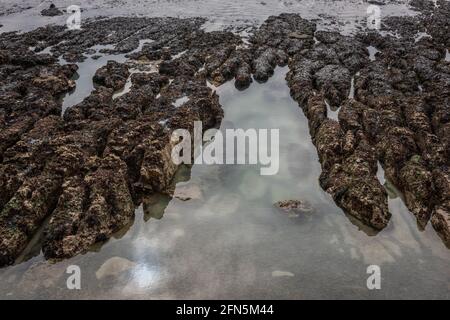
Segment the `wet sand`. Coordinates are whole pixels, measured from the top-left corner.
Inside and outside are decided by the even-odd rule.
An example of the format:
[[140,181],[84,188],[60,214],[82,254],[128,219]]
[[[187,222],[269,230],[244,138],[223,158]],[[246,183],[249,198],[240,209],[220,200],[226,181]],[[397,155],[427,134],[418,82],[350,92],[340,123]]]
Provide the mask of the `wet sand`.
[[[271,15],[276,15],[287,12],[292,13],[300,13],[304,18],[317,19],[318,24],[324,29],[338,29],[344,33],[350,33],[366,25],[368,2],[363,0],[269,0],[262,1],[256,0],[243,1],[235,0],[228,1],[212,0],[177,0],[173,1],[153,0],[130,1],[126,0],[102,0],[83,3],[82,20],[97,17],[130,16],[171,17],[205,17],[209,20],[205,23],[204,28],[209,31],[227,28],[234,28],[240,31],[244,29],[259,25]],[[0,13],[13,11],[5,16],[0,16],[0,22],[4,25],[0,30],[0,32],[20,30],[27,31],[52,23],[59,24],[65,23],[68,16],[42,17],[39,12],[50,5],[50,1],[32,0],[25,0],[18,4],[11,0],[7,0],[0,5]],[[407,0],[391,1],[381,7],[381,16],[413,15],[418,14],[409,8]],[[74,3],[68,1],[56,0],[51,2],[63,10]],[[17,4],[11,11],[11,3]],[[336,20],[331,24],[330,20]]]

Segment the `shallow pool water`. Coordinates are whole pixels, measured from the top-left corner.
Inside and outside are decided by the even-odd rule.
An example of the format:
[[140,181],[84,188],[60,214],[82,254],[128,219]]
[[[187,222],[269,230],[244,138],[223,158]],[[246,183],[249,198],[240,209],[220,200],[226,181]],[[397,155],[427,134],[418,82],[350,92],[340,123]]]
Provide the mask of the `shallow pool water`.
[[[192,169],[181,167],[177,174],[176,198],[171,199],[163,195],[154,195],[137,208],[135,222],[101,247],[95,248],[91,252],[54,264],[44,261],[40,254],[23,263],[0,270],[0,297],[5,298],[164,298],[216,299],[257,298],[289,299],[308,298],[449,298],[450,263],[450,251],[446,249],[430,225],[423,231],[419,231],[414,218],[408,211],[394,189],[384,178],[382,168],[378,172],[379,179],[390,189],[389,207],[393,215],[387,229],[377,233],[362,228],[340,210],[318,184],[320,165],[308,131],[307,121],[298,105],[291,99],[285,79],[287,67],[276,69],[274,76],[265,84],[254,83],[245,91],[235,90],[233,82],[226,83],[217,89],[225,114],[221,128],[272,128],[280,130],[280,169],[277,175],[261,177],[258,165],[193,165]],[[307,200],[314,208],[314,212],[296,217],[285,215],[274,208],[273,202],[287,199]],[[81,290],[67,290],[65,269],[70,265],[79,265],[81,272]],[[366,284],[368,266],[374,264],[381,267],[381,290],[368,290]]]
[[[95,85],[93,81],[93,78],[97,70],[107,65],[108,61],[115,61],[119,63],[125,63],[127,60],[127,55],[137,52],[140,52],[145,44],[153,41],[149,39],[139,40],[139,46],[128,54],[104,54],[102,50],[111,50],[115,46],[109,45],[96,45],[90,48],[94,53],[89,55],[85,55],[85,60],[76,64],[78,68],[73,78],[75,82],[75,88],[71,91],[63,95],[62,100],[62,110],[61,115],[63,116],[66,110],[81,102],[95,90]],[[131,78],[128,78],[124,89],[113,95],[113,99],[114,99],[125,93],[131,86]],[[62,56],[58,58],[60,64],[67,64],[67,63]],[[138,72],[138,70],[130,70],[130,73]]]

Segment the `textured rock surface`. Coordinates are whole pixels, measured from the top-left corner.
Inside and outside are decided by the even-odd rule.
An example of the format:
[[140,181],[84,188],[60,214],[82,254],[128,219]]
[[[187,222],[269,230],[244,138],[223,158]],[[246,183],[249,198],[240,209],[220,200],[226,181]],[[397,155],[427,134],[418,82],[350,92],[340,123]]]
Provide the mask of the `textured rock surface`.
[[284,213],[296,215],[303,214],[308,214],[313,213],[314,209],[311,205],[311,204],[304,200],[282,200],[284,201],[279,201],[274,204],[274,206],[281,210]]
[[[290,71],[287,77],[293,98],[299,102],[309,120],[311,133],[319,155],[323,170],[320,180],[322,186],[345,211],[377,229],[383,229],[391,218],[387,206],[386,193],[376,178],[378,160],[384,168],[386,177],[404,192],[406,204],[417,219],[419,226],[424,227],[430,221],[448,246],[448,182],[445,178],[449,163],[448,126],[450,75],[449,62],[444,60],[445,48],[449,46],[448,35],[444,36],[441,30],[449,30],[449,2],[440,1],[437,7],[426,7],[425,14],[414,17],[402,17],[388,18],[386,25],[389,31],[394,30],[402,35],[400,39],[369,32],[353,37],[344,37],[336,33],[319,31],[314,34],[318,42],[309,50],[294,56],[290,62]],[[327,109],[325,101],[339,108],[338,121],[327,119]],[[375,46],[380,50],[375,61],[369,61],[365,47]],[[433,38],[426,37],[416,41],[417,32],[428,29]],[[350,78],[354,76],[354,98],[349,98]],[[424,1],[415,1],[416,5],[423,5]]]

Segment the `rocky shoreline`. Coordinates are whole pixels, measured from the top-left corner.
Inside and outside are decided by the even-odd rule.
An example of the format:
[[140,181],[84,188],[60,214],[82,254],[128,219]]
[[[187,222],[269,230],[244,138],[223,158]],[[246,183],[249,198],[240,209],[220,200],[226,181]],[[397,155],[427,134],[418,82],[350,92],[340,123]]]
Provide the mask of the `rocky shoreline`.
[[[223,114],[218,98],[207,81],[217,86],[233,79],[237,88],[244,90],[253,80],[263,82],[271,76],[276,66],[289,65],[287,80],[291,93],[309,120],[310,132],[322,166],[320,184],[345,212],[377,230],[385,228],[390,219],[385,188],[377,178],[377,163],[381,164],[389,180],[403,192],[406,204],[422,228],[431,223],[446,245],[450,245],[449,99],[450,79],[450,62],[445,60],[450,44],[449,28],[450,3],[440,0],[435,8],[433,2],[416,0],[412,4],[423,13],[419,16],[387,18],[383,26],[386,32],[401,34],[401,38],[375,32],[360,33],[354,36],[343,36],[336,32],[317,31],[315,24],[296,14],[283,14],[271,17],[246,40],[228,31],[206,32],[201,29],[204,19],[148,18],[118,18],[94,20],[84,25],[82,30],[67,30],[61,26],[49,26],[21,34],[13,32],[0,34],[0,267],[14,263],[44,221],[48,221],[43,231],[42,249],[47,259],[67,258],[86,251],[95,243],[104,241],[132,221],[135,207],[147,196],[156,192],[170,192],[170,183],[177,168],[170,159],[172,130],[183,128],[192,131],[194,121],[202,121],[204,130],[220,125]],[[96,88],[86,99],[66,110],[61,118],[64,95],[73,90],[77,64],[98,45],[105,46],[99,54],[130,54],[126,63],[112,61],[98,70],[93,79]],[[153,39],[138,52],[129,53],[139,47],[140,40]],[[131,80],[131,89],[120,96],[114,95],[125,86]],[[338,109],[338,122],[329,116],[330,109]],[[380,51],[372,58],[368,46],[376,47]],[[425,31],[430,35],[417,40],[417,33]],[[61,65],[57,57],[61,57],[68,63]],[[158,72],[147,71],[156,64]],[[49,54],[41,51],[50,47]]]

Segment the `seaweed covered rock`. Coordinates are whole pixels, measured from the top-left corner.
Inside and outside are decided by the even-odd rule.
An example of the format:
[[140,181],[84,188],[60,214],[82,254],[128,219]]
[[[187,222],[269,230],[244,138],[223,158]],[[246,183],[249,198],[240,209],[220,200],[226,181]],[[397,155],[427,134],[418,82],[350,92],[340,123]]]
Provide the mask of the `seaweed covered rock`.
[[94,74],[93,80],[95,84],[103,86],[117,90],[121,88],[125,85],[127,79],[130,74],[126,65],[119,63],[115,61],[108,61],[106,66],[102,67],[96,71],[95,76]]
[[43,253],[48,258],[67,258],[84,251],[97,242],[107,240],[113,233],[130,222],[134,216],[134,204],[127,183],[127,167],[118,157],[111,155],[102,159],[94,157],[88,160],[89,169],[84,177],[75,176],[65,181],[62,187],[62,193],[54,212],[44,232]]

